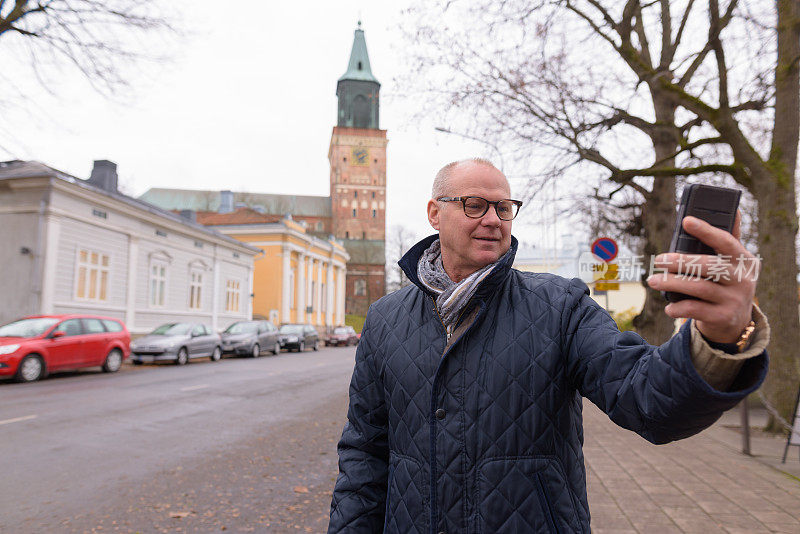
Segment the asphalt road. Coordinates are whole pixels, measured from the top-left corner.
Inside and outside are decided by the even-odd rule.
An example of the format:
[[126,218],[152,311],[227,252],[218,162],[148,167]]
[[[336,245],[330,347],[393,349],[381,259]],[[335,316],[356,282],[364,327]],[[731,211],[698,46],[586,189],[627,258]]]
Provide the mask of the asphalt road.
[[34,384],[0,383],[0,466],[0,532],[324,532],[336,471],[336,444],[345,418],[348,384],[354,361],[354,348],[325,348],[318,352],[290,353],[253,359],[229,358],[220,362],[196,361],[182,367],[170,365],[128,366],[111,375],[94,371],[60,374]]

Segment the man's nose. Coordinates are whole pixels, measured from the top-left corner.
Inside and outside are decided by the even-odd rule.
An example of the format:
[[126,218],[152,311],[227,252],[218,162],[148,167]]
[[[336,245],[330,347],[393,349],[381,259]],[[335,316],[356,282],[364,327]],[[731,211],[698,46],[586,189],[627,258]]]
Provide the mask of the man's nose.
[[499,227],[501,223],[501,219],[497,215],[497,213],[494,206],[490,205],[486,213],[481,219],[481,224],[485,226]]

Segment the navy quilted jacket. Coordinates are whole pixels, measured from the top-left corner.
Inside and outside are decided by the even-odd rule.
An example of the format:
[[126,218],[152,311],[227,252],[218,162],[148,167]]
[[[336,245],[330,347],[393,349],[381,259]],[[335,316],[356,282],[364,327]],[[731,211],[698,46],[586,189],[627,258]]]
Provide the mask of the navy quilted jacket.
[[700,378],[690,361],[688,321],[672,339],[660,346],[651,346],[634,332],[620,332],[609,315],[589,298],[586,285],[578,279],[569,280],[550,274],[524,273],[511,269],[513,254],[486,279],[472,300],[479,308],[470,326],[454,336],[450,347],[432,297],[420,285],[416,272],[417,259],[437,236],[428,237],[411,249],[399,263],[414,284],[387,296],[371,305],[358,349],[350,390],[349,418],[338,446],[340,471],[333,494],[329,533],[555,533],[590,532],[582,442],[581,396],[587,397],[618,424],[657,444],[692,436],[708,426],[762,382],[767,368],[766,353],[747,361],[730,393],[715,391]]

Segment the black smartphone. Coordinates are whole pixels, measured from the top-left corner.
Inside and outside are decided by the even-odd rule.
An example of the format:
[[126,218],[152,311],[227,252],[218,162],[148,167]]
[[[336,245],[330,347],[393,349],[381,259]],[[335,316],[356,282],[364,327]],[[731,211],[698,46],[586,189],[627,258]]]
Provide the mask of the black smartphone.
[[[690,254],[702,254],[715,255],[716,251],[685,231],[682,225],[683,218],[687,216],[693,216],[703,220],[716,227],[732,233],[741,194],[740,190],[700,184],[690,184],[684,188],[677,215],[676,223],[671,242],[669,252],[674,252]],[[668,302],[675,302],[696,297],[676,292],[661,292]]]

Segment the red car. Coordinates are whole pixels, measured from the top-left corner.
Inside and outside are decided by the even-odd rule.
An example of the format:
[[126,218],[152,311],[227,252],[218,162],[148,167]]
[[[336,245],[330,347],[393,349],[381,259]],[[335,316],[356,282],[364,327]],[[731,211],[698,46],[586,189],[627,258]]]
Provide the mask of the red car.
[[118,319],[97,316],[72,314],[63,315],[33,316],[18,320],[0,327],[0,377],[10,376],[21,382],[37,381],[51,371],[101,366],[104,372],[115,372],[119,370],[123,361],[130,356],[130,334],[124,324]]
[[357,345],[359,341],[359,336],[351,326],[341,326],[335,328],[331,334],[326,338],[326,346],[344,346]]

